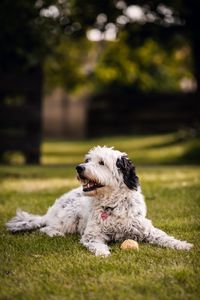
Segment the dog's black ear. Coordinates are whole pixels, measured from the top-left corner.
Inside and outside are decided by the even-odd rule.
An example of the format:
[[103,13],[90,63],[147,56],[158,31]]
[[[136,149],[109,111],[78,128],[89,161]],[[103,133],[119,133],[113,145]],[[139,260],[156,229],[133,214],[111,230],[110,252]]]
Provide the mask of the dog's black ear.
[[124,183],[126,184],[129,189],[133,189],[137,190],[137,189],[139,185],[139,180],[136,174],[134,165],[133,164],[126,156],[122,156],[121,158],[118,158],[116,164],[118,169],[122,172],[123,176]]

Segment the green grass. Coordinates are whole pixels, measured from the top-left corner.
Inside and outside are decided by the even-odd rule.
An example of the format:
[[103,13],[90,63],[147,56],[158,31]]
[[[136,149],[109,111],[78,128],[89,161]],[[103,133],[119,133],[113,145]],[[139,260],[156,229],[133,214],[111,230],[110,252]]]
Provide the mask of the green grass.
[[[0,299],[88,299],[95,300],[106,299],[110,300],[171,299],[199,299],[200,291],[199,283],[200,275],[200,264],[199,260],[200,240],[199,230],[200,200],[200,167],[189,165],[180,165],[187,162],[184,156],[186,152],[186,145],[195,141],[173,142],[173,135],[146,137],[97,140],[88,142],[45,142],[43,146],[43,163],[53,163],[57,165],[47,166],[0,166]],[[16,208],[20,207],[31,212],[41,214],[45,213],[47,208],[63,193],[77,186],[73,164],[82,160],[82,156],[92,145],[105,143],[109,145],[111,144],[129,153],[139,165],[137,169],[148,206],[148,216],[153,220],[155,225],[180,239],[186,239],[196,246],[189,252],[159,248],[153,245],[141,244],[139,252],[131,251],[121,251],[119,243],[110,245],[112,256],[105,259],[95,257],[79,244],[79,236],[69,235],[64,238],[59,237],[50,238],[37,232],[12,235],[6,231],[4,225],[7,220],[14,215]],[[156,165],[157,162],[168,163],[176,158],[179,165],[166,166]],[[67,164],[59,166],[59,162]],[[147,166],[141,165],[147,162]]]
[[85,153],[92,147],[98,144],[102,145],[113,146],[122,151],[127,151],[131,159],[137,164],[166,164],[200,163],[200,158],[199,154],[200,150],[200,141],[197,137],[193,137],[185,133],[180,132],[178,133],[168,134],[162,135],[126,137],[114,137],[95,139],[88,141],[77,142],[57,141],[57,143],[49,141],[44,142],[42,146],[42,163],[45,164],[57,164],[55,163],[70,164],[80,162]]
[[[95,145],[100,145],[115,146],[116,149],[127,152],[130,158],[138,165],[152,165],[163,164],[167,165],[176,164],[200,164],[200,141],[199,137],[187,131],[161,135],[137,136],[123,136],[103,138],[79,141],[51,141],[47,140],[42,143],[41,152],[42,152],[41,159],[41,163],[44,165],[67,164],[73,165],[83,160],[83,157],[88,150]],[[4,158],[5,161],[18,164],[22,164],[24,160],[23,156],[19,153],[7,153]]]

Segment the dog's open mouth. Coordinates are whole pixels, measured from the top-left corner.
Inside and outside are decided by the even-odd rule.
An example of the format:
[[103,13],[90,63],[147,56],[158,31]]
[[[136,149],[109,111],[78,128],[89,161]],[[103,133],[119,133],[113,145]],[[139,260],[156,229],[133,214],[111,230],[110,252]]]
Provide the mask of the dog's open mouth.
[[85,177],[86,176],[78,175],[77,177],[78,179],[81,183],[83,187],[83,191],[85,192],[92,191],[99,188],[103,187],[105,186],[100,183]]

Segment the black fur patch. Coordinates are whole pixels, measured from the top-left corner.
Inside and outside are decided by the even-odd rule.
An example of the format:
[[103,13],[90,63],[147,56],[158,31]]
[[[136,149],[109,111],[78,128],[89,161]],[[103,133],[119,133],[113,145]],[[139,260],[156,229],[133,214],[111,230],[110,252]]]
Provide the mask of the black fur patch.
[[133,164],[126,156],[122,156],[119,160],[118,158],[116,164],[118,168],[118,170],[119,168],[123,175],[124,184],[125,183],[129,189],[133,189],[137,190],[137,189],[139,185],[139,180],[137,174],[136,176],[135,168]]

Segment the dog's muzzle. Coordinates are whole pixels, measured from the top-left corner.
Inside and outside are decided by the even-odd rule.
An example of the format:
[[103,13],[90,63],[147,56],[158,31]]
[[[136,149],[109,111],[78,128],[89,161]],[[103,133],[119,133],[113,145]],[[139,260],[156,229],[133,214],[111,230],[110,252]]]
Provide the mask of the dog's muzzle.
[[78,174],[77,178],[81,183],[83,187],[83,191],[86,192],[92,191],[102,187],[104,187],[105,186],[95,180],[89,178],[84,175],[85,167],[81,164],[76,167],[76,169]]

